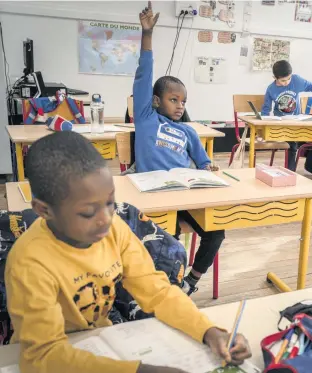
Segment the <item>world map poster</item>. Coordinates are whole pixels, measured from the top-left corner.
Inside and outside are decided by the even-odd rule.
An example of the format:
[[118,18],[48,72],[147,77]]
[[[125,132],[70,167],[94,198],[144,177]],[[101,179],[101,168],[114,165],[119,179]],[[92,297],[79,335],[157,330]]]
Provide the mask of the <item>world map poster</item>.
[[140,53],[141,35],[141,28],[137,25],[91,21],[78,21],[78,37],[79,59],[79,73],[94,74],[117,75],[123,75],[134,76],[138,63]]

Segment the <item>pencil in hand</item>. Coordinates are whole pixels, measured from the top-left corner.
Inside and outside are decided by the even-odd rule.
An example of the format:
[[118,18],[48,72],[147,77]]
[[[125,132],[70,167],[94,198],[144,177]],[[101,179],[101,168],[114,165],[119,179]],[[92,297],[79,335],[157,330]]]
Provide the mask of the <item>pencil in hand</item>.
[[[244,301],[241,301],[237,312],[233,327],[230,337],[228,341],[227,349],[230,351],[234,344],[238,329],[242,316],[245,307],[246,301],[247,300],[242,300]],[[227,365],[226,361],[223,361],[222,363],[222,367],[224,367]]]

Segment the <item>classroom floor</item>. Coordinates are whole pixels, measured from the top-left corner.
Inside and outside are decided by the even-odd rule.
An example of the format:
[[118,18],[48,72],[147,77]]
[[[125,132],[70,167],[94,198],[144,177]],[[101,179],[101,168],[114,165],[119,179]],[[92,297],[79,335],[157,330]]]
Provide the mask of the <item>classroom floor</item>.
[[[217,304],[233,302],[238,300],[259,297],[274,294],[278,291],[266,282],[266,275],[268,271],[274,271],[294,289],[296,285],[300,231],[301,224],[291,224],[232,231],[228,231],[220,252],[220,265],[219,300],[212,300],[212,271],[208,272],[201,280],[198,292],[194,293],[192,297],[197,306],[201,308]],[[215,156],[215,162],[222,168],[227,168],[229,154],[220,154]],[[5,196],[5,184],[0,185],[0,210],[7,208]],[[309,263],[309,270],[307,278],[307,287],[312,287],[312,252]],[[257,163],[268,162],[271,154],[263,153],[257,157]],[[119,168],[117,160],[109,162],[114,175],[119,175]],[[276,156],[275,164],[283,165],[283,154]],[[302,160],[298,169],[299,173],[304,174]]]

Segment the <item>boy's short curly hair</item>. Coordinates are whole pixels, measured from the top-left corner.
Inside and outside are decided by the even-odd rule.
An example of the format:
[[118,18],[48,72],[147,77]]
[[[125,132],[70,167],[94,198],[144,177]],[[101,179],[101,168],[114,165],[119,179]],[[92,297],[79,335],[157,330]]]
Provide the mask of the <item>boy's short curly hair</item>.
[[153,88],[153,94],[161,98],[169,83],[179,84],[185,87],[185,86],[181,80],[175,77],[171,76],[163,76],[156,81]]
[[55,207],[63,200],[67,198],[70,192],[69,182],[74,178],[82,178],[98,169],[105,167],[106,163],[104,159],[91,143],[88,139],[77,133],[68,131],[56,132],[40,139],[33,143],[28,152],[26,162],[26,171],[30,184],[33,195],[37,198]]

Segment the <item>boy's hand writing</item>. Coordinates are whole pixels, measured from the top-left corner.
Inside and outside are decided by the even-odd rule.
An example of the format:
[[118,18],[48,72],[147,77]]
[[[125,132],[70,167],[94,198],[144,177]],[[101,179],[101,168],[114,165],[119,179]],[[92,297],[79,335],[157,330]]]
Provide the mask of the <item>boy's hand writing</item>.
[[206,170],[211,171],[219,171],[220,169],[221,168],[217,165],[213,164],[209,164],[208,166],[207,164]]
[[142,364],[139,366],[139,370],[138,368],[137,373],[188,373],[179,369],[167,367],[154,366],[150,365]]
[[159,17],[159,13],[158,13],[154,16],[152,8],[152,4],[150,0],[148,3],[148,7],[147,7],[143,10],[142,11],[139,16],[143,31],[152,31],[152,30],[157,22]]
[[243,363],[245,359],[251,358],[251,353],[250,348],[248,342],[244,336],[240,334],[237,334],[234,345],[229,352],[227,346],[230,335],[225,331],[219,329],[215,327],[212,327],[205,333],[204,338],[204,343],[208,345],[213,353],[218,356],[225,360],[227,364],[239,365]]

